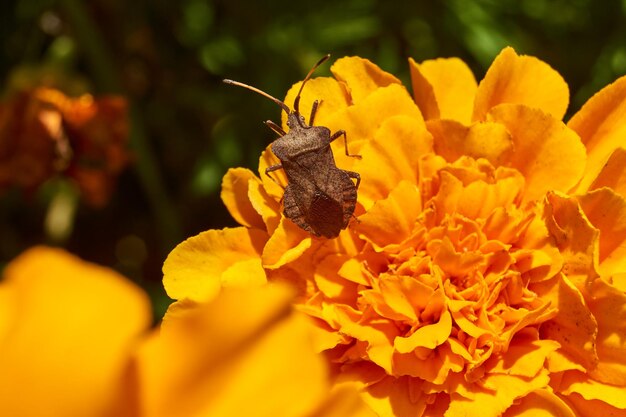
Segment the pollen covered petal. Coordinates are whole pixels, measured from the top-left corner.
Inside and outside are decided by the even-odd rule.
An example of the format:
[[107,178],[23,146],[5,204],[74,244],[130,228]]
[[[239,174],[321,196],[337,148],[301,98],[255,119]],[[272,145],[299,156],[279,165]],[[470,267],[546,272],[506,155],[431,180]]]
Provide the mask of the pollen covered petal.
[[465,124],[470,124],[477,87],[476,79],[467,65],[458,58],[454,58],[427,60],[418,64],[410,57],[409,64],[414,98],[426,120],[435,119],[450,119]]
[[496,57],[477,89],[472,119],[476,121],[484,120],[488,112],[495,106],[505,103],[521,104],[533,108],[537,108],[559,120],[564,116],[569,103],[569,88],[560,74],[543,61],[531,56],[518,55],[511,47],[507,47]]
[[[260,258],[263,246],[268,239],[267,232],[256,229],[241,228],[227,228],[220,230],[210,230],[188,239],[177,246],[168,256],[163,265],[163,283],[167,293],[173,299],[187,298],[196,301],[207,301],[213,299],[220,291],[223,285],[223,274],[228,271],[229,282],[232,286],[234,277],[238,273],[232,268],[237,268],[238,264],[242,266],[241,276],[244,284],[253,278],[244,276],[251,271],[256,271],[260,274],[264,270],[256,268],[251,269],[251,264],[247,260]],[[257,276],[254,281],[264,280],[264,276]]]

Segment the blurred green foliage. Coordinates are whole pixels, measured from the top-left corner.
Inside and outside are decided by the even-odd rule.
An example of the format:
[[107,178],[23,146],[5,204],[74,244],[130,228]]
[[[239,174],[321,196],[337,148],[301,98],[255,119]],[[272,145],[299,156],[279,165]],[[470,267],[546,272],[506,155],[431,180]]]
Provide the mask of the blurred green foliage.
[[[257,1],[155,0],[3,0],[0,11],[0,71],[3,92],[38,83],[53,84],[74,95],[85,91],[123,94],[132,102],[131,141],[136,164],[123,175],[113,199],[105,209],[77,208],[71,233],[60,243],[84,258],[116,267],[159,295],[160,266],[168,251],[180,240],[208,229],[235,225],[219,201],[220,179],[229,167],[244,166],[256,169],[260,152],[273,138],[260,121],[279,118],[279,109],[269,101],[219,82],[224,77],[240,80],[280,97],[326,52],[337,58],[349,54],[368,58],[408,83],[407,57],[421,60],[438,57],[457,56],[468,62],[479,80],[497,52],[509,44],[520,53],[537,56],[557,69],[570,85],[572,97],[571,114],[593,93],[626,72],[626,0],[482,0],[402,1],[358,0],[303,2],[281,0]],[[3,262],[31,244],[50,241],[43,224],[53,198],[48,191],[27,198],[11,191],[0,198],[0,255]],[[317,72],[319,76],[330,73],[327,64]]]

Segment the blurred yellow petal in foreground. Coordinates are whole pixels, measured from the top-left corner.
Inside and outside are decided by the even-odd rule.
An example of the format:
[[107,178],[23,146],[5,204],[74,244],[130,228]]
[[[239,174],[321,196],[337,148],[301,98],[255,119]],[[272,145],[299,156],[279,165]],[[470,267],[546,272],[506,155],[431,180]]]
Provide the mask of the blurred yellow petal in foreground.
[[112,270],[85,262],[61,250],[38,247],[24,253],[7,266],[0,288],[1,299],[6,301],[0,310],[0,416],[100,416],[114,406],[123,380],[123,375],[130,353],[150,322],[150,306],[146,295],[137,287]]
[[212,303],[202,304],[183,301],[172,305],[161,329],[149,331],[150,309],[147,297],[139,288],[112,270],[83,261],[59,249],[38,247],[25,252],[6,267],[0,286],[0,416],[22,417],[101,416],[294,416],[374,416],[352,388],[345,387],[331,391],[326,362],[312,347],[309,319],[291,309],[292,291],[286,287],[274,285],[251,290],[225,290]]

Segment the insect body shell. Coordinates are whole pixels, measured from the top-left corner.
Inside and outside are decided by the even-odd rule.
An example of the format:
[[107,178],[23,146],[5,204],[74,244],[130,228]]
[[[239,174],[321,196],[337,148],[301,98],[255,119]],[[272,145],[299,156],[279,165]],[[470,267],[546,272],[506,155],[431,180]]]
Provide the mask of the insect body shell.
[[330,238],[336,237],[342,229],[346,228],[354,211],[357,198],[356,187],[347,172],[336,167],[331,147],[331,133],[328,128],[321,126],[307,126],[298,113],[290,113],[288,119],[289,132],[272,143],[271,150],[281,162],[288,181],[283,198],[285,216],[305,230],[315,235]]

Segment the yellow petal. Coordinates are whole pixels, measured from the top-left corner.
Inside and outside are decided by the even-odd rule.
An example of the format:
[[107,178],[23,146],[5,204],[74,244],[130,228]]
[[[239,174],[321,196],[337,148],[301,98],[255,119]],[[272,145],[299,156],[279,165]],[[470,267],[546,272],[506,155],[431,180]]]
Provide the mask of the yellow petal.
[[468,125],[472,115],[477,85],[474,75],[466,64],[458,58],[428,60],[418,64],[410,57],[409,64],[414,98],[426,120],[433,119],[452,119]]
[[626,271],[626,199],[607,188],[602,188],[576,198],[590,223],[599,230],[599,266],[598,271],[603,277]]
[[473,120],[483,120],[488,112],[494,107],[500,104],[507,103],[520,104],[539,109],[551,115],[558,120],[562,119],[568,106],[569,98],[569,89],[561,75],[544,62],[534,57],[528,56],[519,56],[512,48],[507,47],[496,57],[483,79],[478,86],[473,114]]
[[542,198],[548,190],[553,190],[567,192],[578,182],[583,172],[585,164],[585,150],[577,134],[555,118],[539,110],[519,105],[509,104],[493,108],[489,114],[489,120],[501,123],[506,127],[513,140],[514,151],[509,162],[510,166],[519,170],[526,177],[526,190],[524,198],[526,202]]
[[543,215],[549,232],[557,246],[563,259],[563,271],[569,280],[583,295],[587,297],[589,285],[597,276],[596,268],[599,232],[589,221],[584,214],[577,201],[573,198],[554,193],[549,193],[546,199],[546,209]]
[[346,84],[353,104],[356,104],[381,87],[387,86],[391,84],[402,84],[395,76],[380,69],[377,65],[366,59],[358,57],[346,57],[337,60],[331,67],[331,71],[337,80]]
[[214,417],[247,416],[273,416],[304,417],[327,407],[332,410],[337,399],[329,398],[328,372],[324,358],[314,352],[310,343],[309,322],[305,317],[290,311],[291,292],[282,287],[268,286],[253,290],[225,290],[212,302],[174,316],[167,317],[160,336],[156,335],[143,346],[138,357],[141,402],[146,416],[153,417],[201,416]]
[[362,397],[367,404],[374,410],[379,417],[408,417],[421,416],[427,404],[428,396],[422,395],[417,398],[411,395],[411,385],[410,378],[406,377],[397,378],[393,377],[387,377],[379,382],[368,386],[362,393]]
[[572,408],[576,410],[576,417],[596,417],[600,416],[621,417],[626,417],[626,410],[615,408],[602,401],[596,400],[587,400],[578,394],[572,394],[567,397],[568,403],[572,405]]
[[262,182],[255,180],[249,180],[248,185],[248,196],[250,203],[254,209],[261,217],[269,234],[273,234],[279,223],[281,216],[281,209],[280,205],[266,190]]
[[250,170],[242,168],[230,168],[227,172],[222,181],[221,194],[221,198],[232,217],[242,226],[253,227],[261,229],[265,228],[262,218],[252,205],[248,196],[249,181],[259,182],[259,179]]
[[[421,113],[404,87],[396,83],[377,89],[360,102],[334,114],[328,121],[327,127],[333,132],[340,130],[345,130],[347,135],[348,147],[351,154],[359,154],[361,149],[365,142],[374,139],[375,134],[384,121],[394,116],[403,115],[415,119],[419,125],[425,126]],[[344,169],[349,169],[357,161],[345,155],[344,139],[341,138],[332,143],[332,147],[337,166]]]
[[626,396],[624,393],[626,388],[624,385],[618,386],[605,384],[594,380],[584,373],[577,371],[570,371],[565,373],[561,381],[559,388],[559,392],[565,395],[569,395],[573,393],[577,393],[587,400],[599,400],[616,408],[626,411]]
[[550,280],[535,284],[531,288],[542,300],[557,308],[557,315],[541,325],[541,333],[543,338],[555,341],[561,344],[561,351],[567,355],[570,359],[588,369],[592,369],[598,363],[598,356],[596,350],[596,337],[598,330],[598,324],[589,310],[580,292],[563,276],[560,275]]
[[610,188],[618,194],[625,198],[626,198],[626,149],[620,147],[614,150],[591,185],[589,187],[589,191],[604,187]]
[[606,163],[612,153],[618,148],[623,146],[626,133],[626,77],[622,77],[597,93],[569,120],[568,126],[579,134],[587,149],[588,160],[583,179],[577,188],[578,192],[584,192],[595,179]]
[[532,392],[522,398],[515,404],[505,411],[502,417],[577,417],[577,415],[567,403],[548,389],[541,389]]
[[389,195],[387,199],[378,201],[368,212],[359,217],[359,223],[353,226],[363,239],[369,241],[378,249],[382,249],[390,245],[399,244],[410,237],[414,229],[416,220],[421,210],[421,198],[416,185],[407,181],[402,181]]
[[366,143],[360,152],[362,159],[354,164],[353,169],[361,174],[361,183],[358,193],[358,199],[365,209],[369,210],[374,203],[387,197],[389,193],[403,180],[410,182],[417,183],[418,173],[418,164],[420,156],[432,151],[432,138],[419,121],[409,116],[400,115],[391,117],[385,120],[376,132],[374,139]]
[[262,258],[264,267],[271,269],[276,269],[299,258],[312,244],[312,235],[302,229],[287,218],[283,217],[278,226],[268,241],[263,250]]
[[[247,261],[260,258],[263,247],[268,238],[266,232],[256,229],[248,229],[241,227],[231,229],[227,228],[222,230],[210,230],[188,239],[177,246],[168,256],[163,265],[163,283],[169,296],[174,299],[188,298],[195,301],[206,301],[216,297],[223,285],[223,274],[228,271],[228,281],[232,284],[232,276],[239,273],[232,268],[242,267],[240,273],[242,277],[254,270],[259,274],[263,271],[257,268],[250,269],[250,265]],[[244,283],[252,280],[257,282],[264,279],[260,276],[242,279]]]
[[409,353],[419,347],[423,347],[429,349],[433,349],[445,342],[450,335],[452,328],[452,322],[450,313],[446,310],[442,312],[442,313],[438,322],[420,327],[411,335],[407,337],[396,337],[394,341],[394,348],[400,353]]
[[[330,77],[317,77],[309,80],[301,94],[300,103],[300,112],[304,116],[307,123],[309,123],[313,102],[317,100],[319,104],[313,125],[320,126],[327,126],[329,119],[333,118],[335,114],[342,111],[351,104],[351,100],[344,84]],[[284,101],[292,110],[295,99],[301,85],[301,81],[292,86],[287,93]],[[282,122],[282,127],[288,131],[288,126],[286,125],[287,117],[286,112],[281,112]]]
[[427,127],[433,136],[435,153],[443,157],[449,162],[454,162],[463,156],[467,156],[477,159],[482,158],[486,159],[494,166],[504,165],[511,157],[513,150],[513,142],[510,135],[504,126],[498,123],[484,122],[476,123],[468,127],[454,120],[432,120],[427,123]]
[[533,377],[544,367],[544,363],[551,353],[558,349],[560,344],[553,340],[532,340],[529,338],[520,337],[513,340],[506,353],[496,358],[490,366],[489,373],[497,373],[527,377]]
[[110,411],[118,391],[128,389],[123,379],[123,372],[128,363],[131,349],[152,320],[148,298],[140,289],[112,270],[85,262],[61,250],[41,247],[29,249],[6,267],[0,291],[12,294],[14,308],[10,316],[9,331],[0,334],[0,414],[8,416],[101,416]]
[[476,392],[474,400],[469,401],[462,398],[456,393],[450,394],[451,402],[445,417],[479,416],[486,417],[495,417],[499,416],[517,400],[523,398],[530,393],[536,390],[546,388],[549,380],[547,372],[543,372],[532,378],[525,378],[514,376],[496,374],[490,375],[483,379],[484,386],[480,390]]

